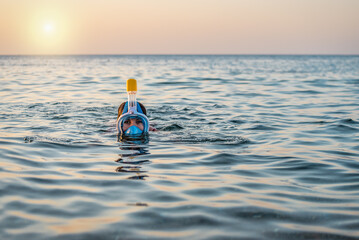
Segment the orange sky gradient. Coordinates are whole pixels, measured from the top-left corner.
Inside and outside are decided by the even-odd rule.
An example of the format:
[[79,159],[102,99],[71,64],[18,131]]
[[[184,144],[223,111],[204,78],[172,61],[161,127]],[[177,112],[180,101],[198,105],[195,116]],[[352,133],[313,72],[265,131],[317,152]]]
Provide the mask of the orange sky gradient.
[[101,0],[97,1],[93,0],[0,0],[0,55],[37,54],[359,54],[359,0],[354,0]]

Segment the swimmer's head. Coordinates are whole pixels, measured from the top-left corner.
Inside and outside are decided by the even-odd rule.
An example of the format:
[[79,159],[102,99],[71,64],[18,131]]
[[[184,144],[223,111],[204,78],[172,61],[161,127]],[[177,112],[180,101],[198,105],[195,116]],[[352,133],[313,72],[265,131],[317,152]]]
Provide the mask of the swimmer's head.
[[149,128],[149,121],[146,115],[146,109],[142,104],[137,102],[137,107],[128,109],[128,102],[123,102],[120,106],[118,110],[118,117],[116,126],[119,134],[123,138],[138,139],[142,138],[148,134]]

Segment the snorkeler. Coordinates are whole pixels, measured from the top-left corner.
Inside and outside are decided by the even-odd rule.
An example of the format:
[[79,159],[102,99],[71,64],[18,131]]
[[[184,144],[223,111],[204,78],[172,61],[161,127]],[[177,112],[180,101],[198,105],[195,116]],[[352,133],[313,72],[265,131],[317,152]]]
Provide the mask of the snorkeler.
[[138,139],[145,138],[149,131],[154,131],[158,130],[149,125],[149,120],[147,117],[147,113],[146,109],[143,104],[139,103],[136,99],[137,87],[137,83],[135,79],[127,79],[127,85],[128,101],[121,104],[118,109],[118,114],[116,126],[118,135],[122,138],[134,139]]

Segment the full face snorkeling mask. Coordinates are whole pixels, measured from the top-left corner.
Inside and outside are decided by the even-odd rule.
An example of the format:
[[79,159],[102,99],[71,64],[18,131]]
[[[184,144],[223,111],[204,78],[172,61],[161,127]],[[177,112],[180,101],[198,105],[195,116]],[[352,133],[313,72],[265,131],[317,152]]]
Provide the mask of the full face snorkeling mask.
[[143,112],[139,104],[136,99],[137,87],[137,83],[135,79],[128,79],[127,82],[127,88],[128,100],[124,106],[122,115],[118,119],[116,125],[117,130],[118,134],[122,137],[133,139],[138,139],[142,138],[148,134],[149,128],[149,121],[147,117]]

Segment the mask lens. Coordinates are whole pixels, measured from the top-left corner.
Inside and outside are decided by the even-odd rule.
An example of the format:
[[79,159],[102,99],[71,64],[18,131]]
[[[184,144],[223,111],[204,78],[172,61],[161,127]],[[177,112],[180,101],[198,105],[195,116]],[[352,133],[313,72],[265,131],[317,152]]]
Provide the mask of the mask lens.
[[137,137],[142,136],[148,132],[149,127],[148,118],[144,115],[140,113],[127,113],[120,116],[117,122],[117,125],[118,133],[129,137]]
[[133,124],[138,125],[143,124],[143,122],[141,118],[135,117],[130,118],[132,117],[129,118],[125,120],[124,119],[124,124],[133,125]]
[[121,125],[123,132],[126,132],[129,128],[133,127],[132,128],[136,127],[137,128],[141,131],[143,131],[144,127],[144,123],[142,118],[135,116],[130,116],[124,119],[123,120]]

